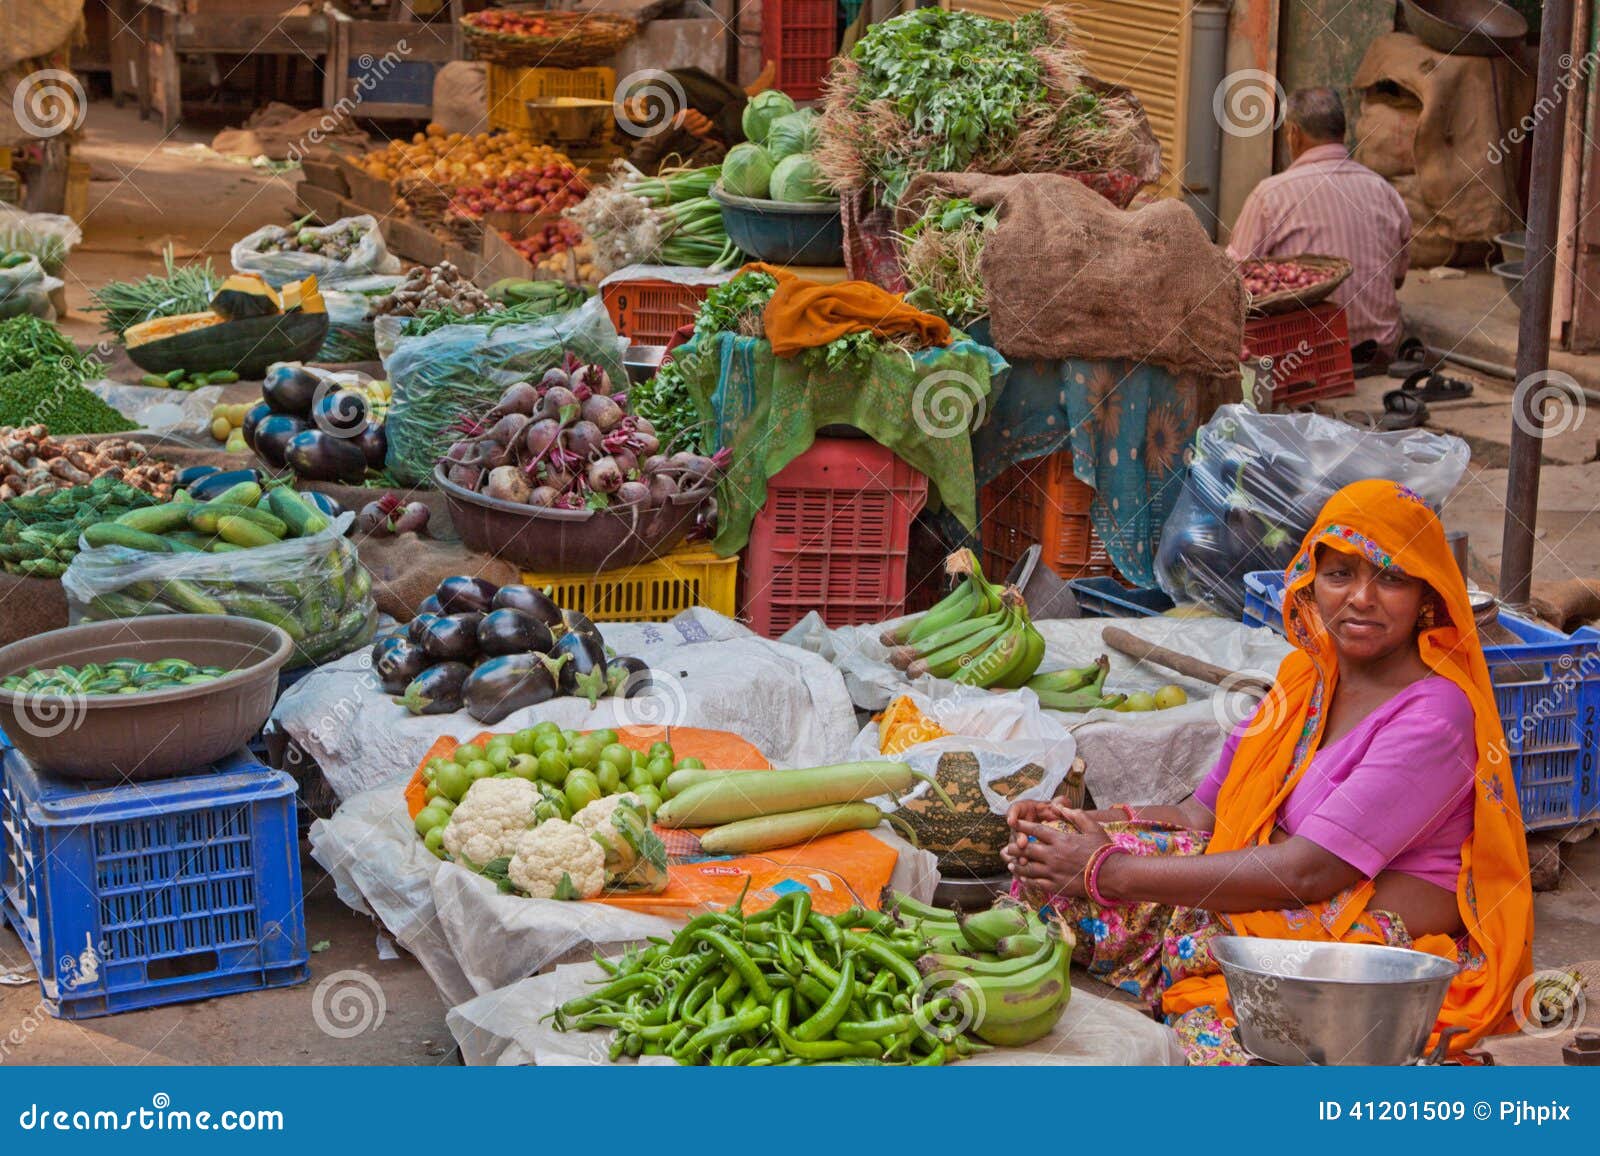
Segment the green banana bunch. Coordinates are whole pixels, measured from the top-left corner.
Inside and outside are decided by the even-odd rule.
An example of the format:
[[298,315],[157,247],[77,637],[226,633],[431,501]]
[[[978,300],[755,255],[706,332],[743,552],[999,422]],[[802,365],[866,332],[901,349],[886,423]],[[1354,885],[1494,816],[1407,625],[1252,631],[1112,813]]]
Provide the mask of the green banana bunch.
[[1034,691],[1044,709],[1067,712],[1116,707],[1127,697],[1120,694],[1107,695],[1104,691],[1104,683],[1109,667],[1109,659],[1103,655],[1087,666],[1052,672],[1029,679],[1024,685]]
[[1047,947],[1044,957],[1026,968],[1003,975],[972,975],[960,980],[945,993],[963,1006],[971,1003],[978,1017],[969,1030],[988,1043],[1001,1046],[1018,1046],[1033,1042],[1049,1032],[1060,1019],[1070,998],[1070,977],[1071,943],[1056,937]]
[[[962,549],[948,556],[945,561],[946,574],[959,579],[953,590],[937,604],[921,615],[907,619],[881,635],[881,640],[885,646],[892,648],[924,643],[935,633],[970,619],[1001,610],[1000,591],[986,580],[976,557],[970,550]],[[918,645],[919,652],[914,658],[927,653],[928,647]]]
[[1026,934],[1032,929],[1029,909],[1014,900],[1002,899],[988,910],[971,915],[958,914],[957,923],[963,937],[977,951],[994,952],[997,943],[1002,937]]

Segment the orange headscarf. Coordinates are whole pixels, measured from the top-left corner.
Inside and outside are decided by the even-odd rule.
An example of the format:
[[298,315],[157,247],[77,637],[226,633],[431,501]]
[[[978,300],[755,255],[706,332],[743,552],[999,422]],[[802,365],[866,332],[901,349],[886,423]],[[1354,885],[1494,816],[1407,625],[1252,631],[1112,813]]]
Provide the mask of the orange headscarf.
[[[1532,897],[1524,832],[1500,717],[1463,580],[1437,517],[1419,496],[1393,481],[1369,480],[1345,486],[1328,501],[1286,572],[1285,627],[1296,649],[1283,660],[1273,690],[1260,705],[1257,717],[1277,722],[1242,737],[1216,804],[1216,827],[1206,853],[1224,853],[1267,842],[1280,809],[1315,754],[1338,675],[1336,655],[1310,594],[1318,545],[1361,556],[1380,567],[1394,566],[1427,583],[1437,597],[1434,624],[1419,633],[1418,650],[1425,665],[1461,688],[1473,704],[1478,753],[1473,832],[1462,847],[1457,903],[1471,944],[1462,968],[1449,988],[1430,1047],[1442,1027],[1459,1026],[1467,1030],[1451,1039],[1451,1051],[1460,1051],[1490,1032],[1508,1014],[1516,985],[1531,972]],[[1382,942],[1363,917],[1374,889],[1366,881],[1305,912],[1269,911],[1219,916],[1236,934],[1276,938]],[[1226,983],[1217,975],[1187,978],[1167,989],[1163,1007],[1174,1015],[1203,1004],[1226,1004]],[[1455,960],[1456,941],[1442,934],[1417,938],[1414,948]]]

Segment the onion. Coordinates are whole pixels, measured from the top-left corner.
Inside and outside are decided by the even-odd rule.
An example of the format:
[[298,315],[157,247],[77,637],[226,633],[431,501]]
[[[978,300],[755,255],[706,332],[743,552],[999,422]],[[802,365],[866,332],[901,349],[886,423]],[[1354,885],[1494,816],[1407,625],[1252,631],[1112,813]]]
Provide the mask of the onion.
[[605,455],[593,462],[587,472],[587,480],[590,487],[598,492],[609,494],[617,492],[625,482],[623,474],[614,458]]
[[523,442],[527,453],[537,460],[543,457],[558,438],[561,427],[557,421],[546,418],[530,422],[523,433]]
[[637,481],[626,481],[617,489],[615,497],[618,503],[625,504],[634,504],[650,501],[652,497],[652,492],[649,486]]
[[553,487],[546,485],[542,485],[532,489],[525,504],[547,508],[554,505],[560,493]]
[[489,497],[511,502],[521,503],[526,501],[531,492],[531,488],[522,472],[514,467],[502,466],[490,472],[485,492]]
[[602,431],[593,423],[580,419],[565,430],[563,436],[563,444],[565,449],[577,455],[585,462],[604,452]]
[[593,394],[581,404],[581,416],[583,420],[594,423],[602,432],[609,432],[623,420],[624,413],[621,407],[609,397],[598,394]]

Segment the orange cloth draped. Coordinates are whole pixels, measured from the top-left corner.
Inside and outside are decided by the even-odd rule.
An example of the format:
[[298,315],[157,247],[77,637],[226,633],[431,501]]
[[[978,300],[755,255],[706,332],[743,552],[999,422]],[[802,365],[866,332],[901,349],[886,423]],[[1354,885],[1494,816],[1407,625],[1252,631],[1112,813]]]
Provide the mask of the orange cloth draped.
[[774,277],[779,285],[763,311],[763,329],[775,355],[789,358],[804,350],[825,345],[851,333],[869,331],[886,338],[911,337],[920,347],[947,346],[952,336],[946,321],[906,304],[902,298],[866,281],[848,281],[836,284],[822,284],[800,278],[788,270],[761,263],[749,263],[740,272],[762,272]]
[[[1286,573],[1285,626],[1296,649],[1282,661],[1274,688],[1260,706],[1258,718],[1280,720],[1242,738],[1216,804],[1216,828],[1206,853],[1224,853],[1267,843],[1279,811],[1317,749],[1338,674],[1333,646],[1310,597],[1317,545],[1364,556],[1376,566],[1395,566],[1428,584],[1443,604],[1435,625],[1418,636],[1419,654],[1431,670],[1460,686],[1474,706],[1478,754],[1473,833],[1462,846],[1462,865],[1457,884],[1458,907],[1471,942],[1466,962],[1450,986],[1430,1044],[1445,1026],[1467,1029],[1450,1040],[1452,1053],[1464,1050],[1495,1028],[1510,1010],[1515,987],[1531,972],[1532,898],[1525,837],[1499,712],[1461,574],[1448,548],[1440,521],[1417,495],[1391,481],[1370,480],[1349,485],[1330,498]],[[1380,942],[1375,934],[1358,923],[1373,893],[1368,880],[1307,911],[1266,911],[1218,916],[1236,934],[1271,938]],[[1203,1004],[1226,1005],[1227,991],[1222,976],[1187,977],[1166,990],[1163,1008],[1173,1015]],[[1414,947],[1452,960],[1458,956],[1455,940],[1442,934],[1417,938]]]

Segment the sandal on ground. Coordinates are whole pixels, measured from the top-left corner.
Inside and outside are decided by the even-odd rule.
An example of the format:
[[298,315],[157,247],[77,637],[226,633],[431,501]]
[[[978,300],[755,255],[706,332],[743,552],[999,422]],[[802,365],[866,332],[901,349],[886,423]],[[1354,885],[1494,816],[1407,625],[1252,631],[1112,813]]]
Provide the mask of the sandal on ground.
[[1401,390],[1425,402],[1455,401],[1470,398],[1474,392],[1472,384],[1424,368],[1414,372],[1404,380]]
[[1391,361],[1387,372],[1390,377],[1403,380],[1420,370],[1431,371],[1437,370],[1442,361],[1436,356],[1429,354],[1424,344],[1418,338],[1412,337],[1404,340],[1396,351],[1395,359]]
[[1420,398],[1401,390],[1393,390],[1384,395],[1384,411],[1381,415],[1359,410],[1347,410],[1340,416],[1348,423],[1363,429],[1384,432],[1389,432],[1420,428],[1426,423],[1428,416],[1427,408]]

